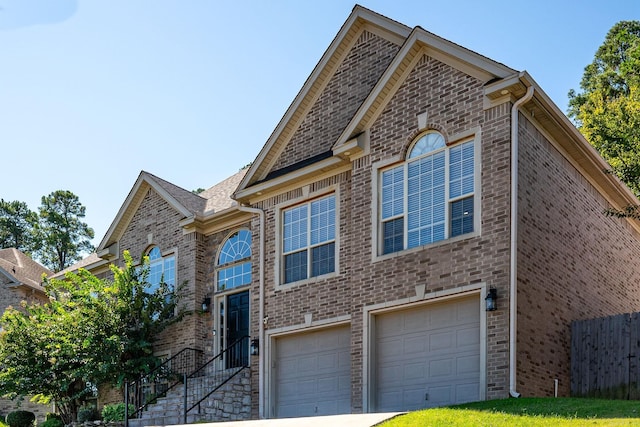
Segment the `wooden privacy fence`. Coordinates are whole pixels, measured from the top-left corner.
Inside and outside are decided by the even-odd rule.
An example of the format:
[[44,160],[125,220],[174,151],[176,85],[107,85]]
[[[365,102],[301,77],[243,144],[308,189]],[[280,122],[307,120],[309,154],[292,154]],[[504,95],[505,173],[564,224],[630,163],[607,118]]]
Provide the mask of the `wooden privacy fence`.
[[571,396],[596,397],[616,399],[640,399],[640,313],[630,313],[594,319],[571,322]]

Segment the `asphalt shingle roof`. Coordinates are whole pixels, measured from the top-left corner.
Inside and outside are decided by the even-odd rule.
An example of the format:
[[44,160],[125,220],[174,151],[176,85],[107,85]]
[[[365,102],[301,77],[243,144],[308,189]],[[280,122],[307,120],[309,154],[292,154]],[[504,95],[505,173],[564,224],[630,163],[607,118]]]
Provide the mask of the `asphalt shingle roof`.
[[22,252],[14,248],[8,248],[6,249],[0,249],[0,269],[4,271],[8,276],[12,277],[17,285],[24,285],[40,291],[44,290],[41,284],[41,280],[43,273],[50,277],[54,273],[38,263]]

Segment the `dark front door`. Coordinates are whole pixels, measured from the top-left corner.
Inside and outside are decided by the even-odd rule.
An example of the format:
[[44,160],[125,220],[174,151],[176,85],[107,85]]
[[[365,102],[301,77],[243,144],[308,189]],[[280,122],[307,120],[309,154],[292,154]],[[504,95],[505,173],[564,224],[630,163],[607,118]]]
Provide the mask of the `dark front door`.
[[249,291],[245,291],[238,293],[229,295],[227,298],[226,340],[228,348],[226,360],[227,368],[246,366],[248,363],[248,338],[244,338],[249,335]]

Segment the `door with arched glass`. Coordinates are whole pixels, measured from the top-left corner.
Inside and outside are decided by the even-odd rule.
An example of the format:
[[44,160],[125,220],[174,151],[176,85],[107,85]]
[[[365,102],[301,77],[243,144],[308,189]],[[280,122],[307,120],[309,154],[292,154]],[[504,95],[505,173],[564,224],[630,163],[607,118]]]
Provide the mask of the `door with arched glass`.
[[250,308],[248,287],[252,281],[251,268],[251,231],[242,229],[231,234],[224,242],[218,255],[216,265],[216,291],[217,315],[218,347],[220,351],[228,349],[225,358],[225,364],[228,368],[248,365],[248,340],[243,338],[249,335],[249,312]]

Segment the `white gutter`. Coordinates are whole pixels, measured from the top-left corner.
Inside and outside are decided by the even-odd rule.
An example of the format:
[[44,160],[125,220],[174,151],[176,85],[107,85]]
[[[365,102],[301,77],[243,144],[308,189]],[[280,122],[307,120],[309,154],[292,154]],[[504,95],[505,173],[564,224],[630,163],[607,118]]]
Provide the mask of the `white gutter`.
[[264,336],[264,311],[265,265],[265,252],[264,248],[265,244],[265,214],[263,210],[259,209],[240,205],[238,208],[241,211],[259,215],[260,223],[259,261],[259,317],[258,321],[259,325],[259,364],[258,368],[259,384],[259,418],[265,418],[265,405],[264,403],[266,395],[264,391],[265,375],[264,363],[265,357],[264,351],[265,347]]
[[512,143],[511,158],[511,227],[510,264],[510,367],[509,392],[512,397],[520,397],[520,393],[516,391],[517,354],[516,347],[517,335],[516,331],[517,325],[517,248],[518,226],[518,149],[519,145],[518,138],[518,129],[519,125],[518,120],[519,107],[533,97],[534,91],[534,87],[530,86],[525,95],[513,104],[511,114],[511,139]]

